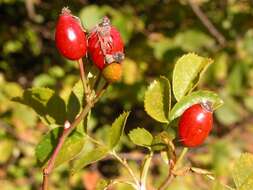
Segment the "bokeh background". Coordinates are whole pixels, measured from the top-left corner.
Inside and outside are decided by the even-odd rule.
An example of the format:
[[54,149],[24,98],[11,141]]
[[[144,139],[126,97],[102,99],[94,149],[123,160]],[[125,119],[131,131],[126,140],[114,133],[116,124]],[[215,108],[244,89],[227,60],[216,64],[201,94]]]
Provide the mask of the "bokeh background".
[[[35,86],[45,86],[56,90],[61,96],[65,96],[79,77],[76,63],[62,58],[57,51],[54,42],[54,34],[55,24],[62,7],[68,6],[74,14],[80,17],[84,26],[89,30],[105,15],[109,16],[114,24],[120,30],[126,46],[126,59],[123,65],[124,70],[122,82],[114,85],[109,88],[101,102],[99,102],[92,112],[91,119],[92,130],[98,138],[105,138],[105,133],[112,121],[124,110],[132,110],[126,128],[126,132],[138,126],[143,127],[155,133],[161,129],[161,124],[154,121],[143,110],[143,98],[145,90],[150,82],[158,76],[163,75],[170,77],[176,59],[183,54],[189,52],[195,52],[202,56],[207,56],[215,60],[201,81],[198,88],[208,89],[216,92],[224,99],[225,103],[215,114],[215,124],[212,133],[204,145],[199,148],[190,150],[186,161],[196,166],[211,170],[222,183],[232,184],[230,172],[234,161],[242,152],[253,152],[253,0],[198,0],[194,1],[182,0],[113,0],[93,1],[83,0],[61,1],[35,0],[0,0],[0,172],[0,189],[5,190],[23,190],[38,189],[42,179],[42,175],[34,154],[35,147],[41,138],[49,129],[37,117],[34,111],[22,105],[10,101],[11,98],[20,95],[23,89]],[[124,176],[126,172],[113,160],[107,159],[83,170],[71,177],[68,171],[68,165],[64,165],[57,169],[51,177],[50,189],[86,189],[90,190],[95,189],[96,181],[103,178],[108,179]],[[167,190],[218,189],[224,189],[205,178],[194,175],[186,175],[175,180]],[[131,160],[131,166],[137,168],[143,156],[143,150],[135,147],[125,136],[120,147],[125,156]],[[153,164],[149,179],[149,188],[154,189],[159,184],[166,174],[167,168],[157,154]],[[131,189],[125,185],[120,185],[114,189]]]

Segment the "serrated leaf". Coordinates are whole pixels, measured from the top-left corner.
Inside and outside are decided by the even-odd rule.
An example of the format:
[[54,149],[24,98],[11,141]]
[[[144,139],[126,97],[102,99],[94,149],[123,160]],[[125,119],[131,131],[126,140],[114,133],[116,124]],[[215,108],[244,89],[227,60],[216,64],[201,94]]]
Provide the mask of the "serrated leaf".
[[[56,159],[55,164],[55,168],[63,163],[73,159],[77,154],[79,154],[83,147],[85,140],[85,138],[81,133],[74,131],[65,141]],[[44,165],[48,160],[52,153],[58,142],[59,137],[62,132],[63,128],[59,127],[52,130],[46,135],[43,138],[39,143],[36,148],[35,153],[40,165]]]
[[160,77],[160,78],[152,82],[145,93],[144,103],[145,111],[154,119],[160,122],[167,123],[168,123],[168,117],[170,109],[171,103],[171,90],[170,83],[168,79],[164,77]]
[[112,149],[116,146],[120,139],[124,130],[124,129],[126,122],[127,119],[130,113],[131,112],[125,112],[121,114],[113,123],[109,131],[109,136],[108,147],[109,145],[110,149]]
[[129,134],[128,135],[132,142],[137,145],[139,146],[143,146],[148,147],[152,144],[153,138],[152,134],[150,132],[143,128],[138,128],[131,130]]
[[52,124],[63,125],[66,119],[66,110],[64,100],[59,97],[54,91],[48,88],[38,87],[34,88],[32,88],[25,91],[21,97],[14,98],[13,101],[15,101],[21,103],[30,107],[39,115],[43,122],[47,124]]
[[192,105],[195,104],[208,101],[212,103],[212,107],[214,111],[216,109],[219,107],[223,104],[223,100],[215,93],[208,91],[196,91],[184,97],[177,103],[175,105],[172,109],[170,113],[170,121],[171,121],[178,117],[188,108]]
[[102,159],[107,155],[109,151],[108,148],[101,146],[99,147],[97,147],[89,151],[85,152],[79,156],[76,160],[73,161],[73,165],[71,171],[73,173],[75,173],[84,167],[90,164],[98,161]]
[[253,186],[253,154],[247,153],[245,153],[241,155],[241,156],[236,162],[232,173],[234,181],[238,190],[251,190]]
[[173,73],[173,92],[176,99],[178,101],[196,86],[196,80],[199,76],[203,74],[202,71],[205,71],[208,66],[212,63],[212,60],[210,59],[199,56],[193,53],[189,53],[189,54],[184,55],[180,58],[177,60]]

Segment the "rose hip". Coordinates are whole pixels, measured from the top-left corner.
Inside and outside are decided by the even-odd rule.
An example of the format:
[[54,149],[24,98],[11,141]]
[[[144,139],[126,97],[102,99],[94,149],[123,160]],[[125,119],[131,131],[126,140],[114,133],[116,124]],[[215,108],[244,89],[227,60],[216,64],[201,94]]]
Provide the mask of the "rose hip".
[[114,62],[119,63],[124,59],[124,55],[123,51],[124,49],[124,45],[121,37],[120,34],[116,28],[112,26],[111,25],[109,18],[105,17],[104,17],[102,22],[91,31],[88,38],[88,51],[91,58],[95,65],[101,70],[103,70],[105,66],[109,64]]
[[181,117],[179,123],[179,137],[182,144],[188,147],[194,147],[198,146],[202,144],[209,134],[212,128],[213,122],[213,115],[211,107],[209,103],[200,103],[202,104],[197,104],[193,105],[186,110]]
[[67,8],[63,8],[58,20],[56,27],[55,37],[56,45],[57,48],[62,55],[68,59],[73,60],[77,60],[81,58],[86,55],[87,51],[87,41],[85,32],[81,25],[81,23],[79,19],[71,14],[71,11]]

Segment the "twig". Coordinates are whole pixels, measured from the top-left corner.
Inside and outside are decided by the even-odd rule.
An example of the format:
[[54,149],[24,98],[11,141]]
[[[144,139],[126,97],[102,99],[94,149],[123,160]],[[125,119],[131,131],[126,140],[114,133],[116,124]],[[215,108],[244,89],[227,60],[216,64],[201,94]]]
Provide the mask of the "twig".
[[175,176],[174,172],[173,171],[177,169],[177,168],[180,164],[182,161],[188,150],[189,149],[185,147],[180,154],[176,162],[177,163],[173,163],[171,159],[170,163],[170,167],[169,172],[167,177],[158,189],[159,190],[166,190],[167,186],[168,187],[172,180]]
[[78,61],[80,71],[80,75],[82,83],[86,96],[86,101],[88,98],[89,93],[90,95],[90,90],[88,85],[87,82],[85,74],[84,66],[82,58],[81,57]]
[[96,97],[94,101],[96,103],[106,90],[109,85],[109,84],[107,81],[104,86],[96,93]]
[[58,154],[64,142],[67,137],[75,128],[83,119],[89,112],[92,106],[91,104],[87,104],[85,107],[71,125],[67,120],[64,125],[64,129],[60,137],[57,145],[53,152],[53,153],[46,167],[46,168],[43,169],[43,179],[42,190],[47,190],[48,184],[48,177],[52,171],[54,167],[55,162]]
[[179,156],[179,157],[176,162],[173,168],[173,170],[176,170],[179,165],[181,164],[182,160],[187,152],[188,150],[188,148],[184,147],[182,151]]
[[115,152],[112,152],[112,155],[125,167],[132,178],[137,186],[138,188],[140,184],[139,185],[139,181],[132,170],[127,163],[126,160],[122,160]]
[[204,13],[201,9],[196,3],[197,2],[193,2],[196,0],[188,0],[189,4],[194,12],[201,21],[203,24],[208,30],[216,39],[223,48],[226,44],[226,40],[224,36],[218,31],[209,19]]
[[172,173],[173,166],[170,161],[170,166],[168,175],[164,181],[163,182],[158,189],[159,190],[166,190],[166,189],[169,185],[173,179],[174,177],[174,175]]
[[[220,181],[219,182],[220,184],[226,188],[230,190],[236,190],[234,188],[230,187],[230,186],[225,184]],[[205,175],[207,178],[213,181],[216,180],[215,177],[214,177],[210,175]]]
[[151,162],[153,156],[153,152],[151,152],[145,159],[143,163],[143,166],[141,172],[140,178],[141,180],[140,179],[141,190],[146,190],[146,186],[147,180],[148,172]]

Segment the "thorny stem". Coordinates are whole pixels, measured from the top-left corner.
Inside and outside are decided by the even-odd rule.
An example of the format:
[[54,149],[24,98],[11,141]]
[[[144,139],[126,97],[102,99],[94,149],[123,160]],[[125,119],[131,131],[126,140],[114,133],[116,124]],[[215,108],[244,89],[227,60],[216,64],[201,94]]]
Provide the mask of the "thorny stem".
[[113,151],[111,154],[124,166],[134,181],[136,185],[137,189],[138,187],[138,190],[140,185],[138,180],[134,173],[127,163],[126,160],[123,160],[117,155],[118,154]]
[[48,162],[46,167],[43,170],[43,175],[42,190],[47,190],[48,188],[48,183],[49,179],[48,178],[52,171],[54,167],[57,156],[59,153],[63,145],[65,140],[76,127],[84,118],[90,111],[91,109],[94,105],[99,99],[101,97],[108,86],[108,84],[104,86],[101,90],[97,92],[95,97],[91,99],[89,96],[90,90],[90,88],[87,82],[86,78],[82,59],[79,59],[78,61],[80,69],[80,74],[83,85],[86,95],[86,99],[87,103],[86,105],[81,112],[71,124],[67,121],[65,122],[63,131],[53,152]]
[[78,115],[72,124],[69,124],[69,121],[65,122],[63,131],[60,137],[57,145],[53,152],[52,156],[51,157],[48,162],[47,166],[43,169],[43,179],[42,190],[47,190],[48,184],[48,177],[49,175],[52,171],[54,167],[57,156],[64,142],[67,137],[83,119],[89,112],[92,106],[93,105],[87,104],[80,114]]
[[176,170],[177,168],[181,163],[184,157],[188,150],[189,149],[185,147],[180,154],[175,164],[172,164],[170,161],[170,166],[168,175],[164,181],[158,189],[159,190],[164,190],[168,187],[172,180],[175,176],[173,173],[173,170]]

